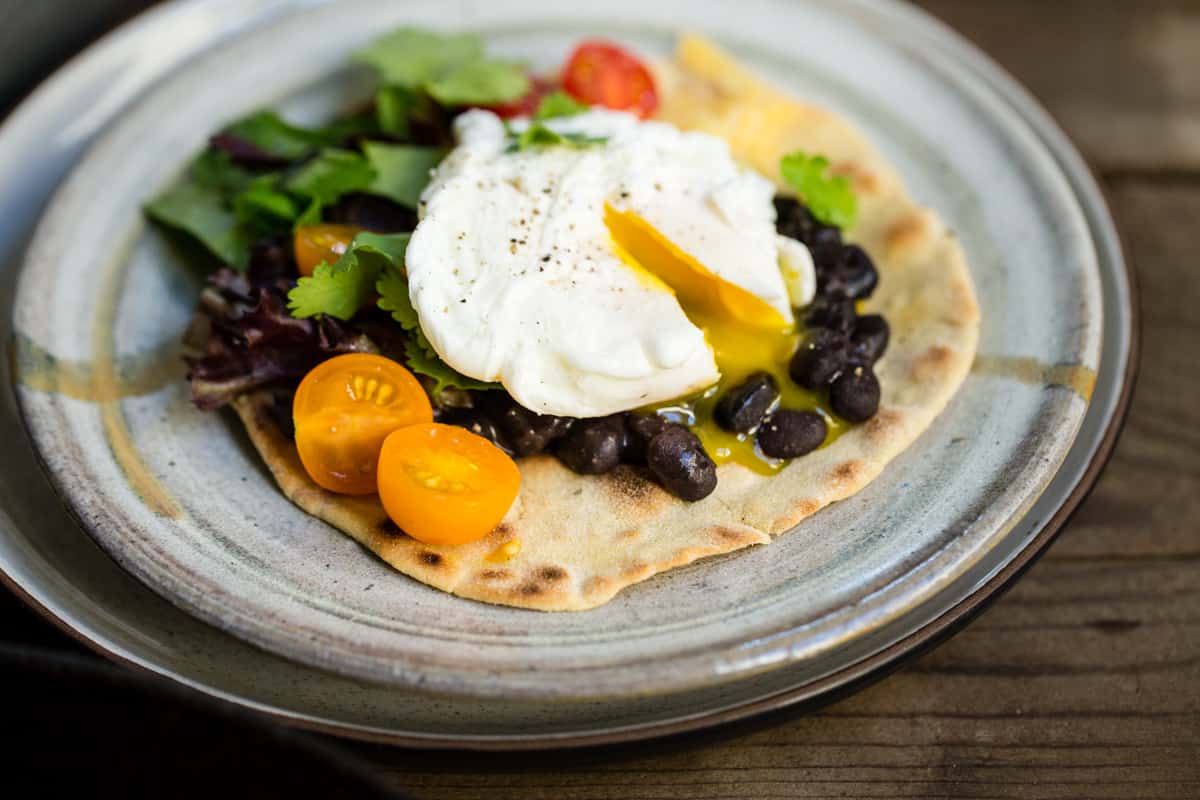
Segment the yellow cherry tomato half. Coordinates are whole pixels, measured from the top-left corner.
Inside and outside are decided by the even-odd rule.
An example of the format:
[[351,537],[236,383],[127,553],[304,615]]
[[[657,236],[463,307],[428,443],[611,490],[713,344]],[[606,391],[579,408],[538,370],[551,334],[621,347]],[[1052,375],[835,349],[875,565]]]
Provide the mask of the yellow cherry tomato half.
[[428,544],[464,544],[484,537],[499,524],[516,498],[520,484],[520,473],[513,459],[485,438],[459,427],[436,423],[424,423],[399,429],[387,436],[379,459],[378,490],[384,508],[393,521],[410,536]]
[[432,421],[432,409],[427,395],[414,375],[395,361],[373,354],[345,354],[322,362],[306,375],[296,392],[293,405],[297,449],[305,470],[317,484],[331,491],[348,494],[368,494],[376,491],[376,470],[382,445],[388,435],[400,427]]
[[355,235],[362,230],[358,226],[342,224],[317,224],[297,227],[294,232],[293,239],[294,257],[301,276],[311,276],[315,270],[322,262],[335,263],[341,255],[345,253]]

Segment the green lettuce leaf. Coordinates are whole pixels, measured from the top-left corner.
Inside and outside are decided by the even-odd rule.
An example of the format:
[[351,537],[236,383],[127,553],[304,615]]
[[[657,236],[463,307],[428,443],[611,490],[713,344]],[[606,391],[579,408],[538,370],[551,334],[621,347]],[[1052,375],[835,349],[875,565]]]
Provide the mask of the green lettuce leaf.
[[289,309],[294,317],[304,318],[325,314],[347,321],[374,297],[378,280],[387,268],[395,264],[402,264],[404,251],[410,238],[409,234],[376,234],[361,231],[334,265],[321,263],[310,277],[303,277],[289,293]]
[[363,155],[351,151],[327,147],[317,157],[305,164],[287,180],[286,187],[288,191],[322,205],[334,202],[344,193],[366,190],[373,183],[377,176],[374,168]]
[[480,59],[466,63],[448,71],[442,76],[425,84],[425,88],[434,99],[445,106],[489,105],[514,100],[523,96],[530,88],[529,80],[520,67],[510,62],[491,59]]
[[825,175],[830,163],[824,156],[810,156],[799,150],[783,157],[780,164],[782,176],[797,193],[818,221],[845,229],[853,228],[857,215],[857,200],[848,180],[845,176],[834,177]]
[[252,230],[267,231],[277,228],[279,224],[293,221],[300,212],[295,200],[289,195],[279,189],[279,176],[268,173],[249,182],[243,190],[233,198],[233,209],[238,221]]
[[147,203],[144,208],[148,217],[160,224],[192,237],[223,262],[239,268],[245,268],[251,239],[231,205],[232,198],[252,182],[250,174],[232,163],[227,154],[208,150],[194,161],[183,179]]
[[149,217],[158,223],[191,236],[223,262],[244,269],[248,256],[249,241],[233,212],[228,209],[220,193],[191,181],[184,181],[174,186],[147,203],[144,210]]
[[227,200],[244,189],[254,177],[249,171],[235,164],[227,153],[215,150],[206,150],[197,157],[189,167],[186,179],[205,189],[212,190]]
[[545,96],[540,102],[533,116],[534,122],[552,118],[574,116],[589,110],[589,106],[580,102],[564,91],[560,89]]
[[340,141],[340,132],[335,129],[325,130],[311,130],[292,125],[270,110],[258,112],[235,122],[226,128],[224,132],[249,142],[270,155],[286,159],[295,159],[321,147],[335,145]]
[[439,148],[366,142],[363,147],[366,159],[377,175],[367,189],[370,193],[384,196],[412,209],[417,208],[421,192],[429,183],[431,171],[444,156],[444,151]]
[[378,304],[381,309],[391,312],[392,316],[408,334],[406,345],[406,363],[413,372],[426,376],[435,382],[434,395],[440,394],[446,388],[489,390],[497,388],[497,384],[479,381],[461,374],[442,361],[420,328],[418,315],[411,303],[407,281],[396,266],[385,271],[377,283],[376,290],[379,296]]
[[384,86],[376,90],[375,103],[375,115],[380,130],[387,135],[407,138],[411,132],[410,120],[420,109],[421,103],[416,92],[402,87]]
[[[374,67],[383,86],[423,91],[444,105],[488,105],[516,99],[528,91],[531,82],[518,66],[509,62],[484,58],[482,43],[478,36],[467,34],[448,35],[415,28],[403,28],[382,37],[357,53],[355,58]],[[396,126],[399,118],[394,107],[385,108],[380,124]],[[394,104],[398,97],[385,99],[385,105]]]
[[416,88],[441,77],[456,66],[482,58],[483,46],[481,39],[473,34],[442,34],[417,28],[405,27],[394,31],[376,40],[355,54],[357,59],[375,68],[383,84],[411,88]]

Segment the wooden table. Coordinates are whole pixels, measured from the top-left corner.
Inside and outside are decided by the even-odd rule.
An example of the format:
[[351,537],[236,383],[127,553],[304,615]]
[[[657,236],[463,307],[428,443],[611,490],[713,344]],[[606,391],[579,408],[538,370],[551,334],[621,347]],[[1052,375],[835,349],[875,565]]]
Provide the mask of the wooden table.
[[[429,800],[728,798],[1200,798],[1200,368],[1200,0],[922,0],[921,4],[980,44],[1037,94],[1068,131],[1102,178],[1141,284],[1144,341],[1140,382],[1126,430],[1109,468],[1090,497],[1045,557],[1002,599],[957,637],[870,688],[809,716],[787,715],[732,732],[590,752],[512,755],[431,754],[353,745],[396,785]],[[81,649],[4,596],[0,602],[6,637],[43,645]],[[130,14],[149,0],[76,0],[73,18],[95,26],[101,15]],[[16,42],[32,70],[50,69],[52,56]],[[16,16],[45,9],[39,4],[7,4]],[[83,43],[60,37],[63,51]]]
[[1090,497],[1042,560],[1006,595],[957,637],[868,689],[812,715],[781,719],[752,732],[586,753],[511,755],[428,754],[359,747],[383,771],[419,797],[459,800],[665,798],[1198,798],[1200,790],[1200,4],[1194,0],[923,0],[921,4],[982,46],[1036,94],[1067,130],[1102,179],[1140,282],[1144,340],[1140,378],[1128,424],[1110,465]]

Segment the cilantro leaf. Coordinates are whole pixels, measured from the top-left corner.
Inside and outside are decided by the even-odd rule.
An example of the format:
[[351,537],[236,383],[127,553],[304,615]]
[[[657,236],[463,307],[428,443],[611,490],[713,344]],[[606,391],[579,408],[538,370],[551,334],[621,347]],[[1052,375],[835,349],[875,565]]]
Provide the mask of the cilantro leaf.
[[432,379],[436,383],[432,393],[438,396],[445,388],[456,388],[466,390],[490,390],[499,388],[499,384],[480,381],[461,374],[444,362],[438,355],[418,328],[410,336],[405,346],[407,366],[414,372]]
[[417,208],[421,192],[429,183],[431,171],[443,157],[444,151],[440,148],[365,142],[363,148],[367,161],[376,173],[375,179],[366,190],[373,194],[384,196],[412,209]]
[[456,66],[482,57],[484,47],[479,37],[472,34],[459,34],[447,35],[417,28],[405,27],[394,31],[376,40],[355,54],[357,59],[370,65],[376,69],[383,84],[411,88],[415,88],[437,79]]
[[780,164],[782,175],[808,207],[813,216],[822,223],[829,224],[845,229],[853,228],[857,214],[857,199],[846,176],[833,177],[824,175],[830,163],[824,156],[809,156],[799,150],[783,157]]
[[557,117],[574,116],[589,110],[589,105],[580,102],[564,91],[560,89],[545,96],[540,102],[533,116],[534,122]]
[[321,263],[311,277],[302,277],[288,295],[289,309],[294,317],[303,318],[326,314],[344,320],[349,319],[373,297],[379,276],[393,264],[402,263],[404,250],[407,244],[410,234],[376,234],[360,232],[335,264]]
[[356,257],[348,260],[340,259],[334,266],[324,262],[317,266],[311,276],[300,278],[297,284],[288,294],[288,309],[294,317],[304,318],[325,314],[344,320],[353,316],[369,297],[370,279]]
[[363,155],[351,151],[332,148],[327,148],[292,175],[286,183],[287,190],[323,205],[334,202],[341,194],[368,189],[376,177],[375,170]]
[[378,304],[381,309],[390,311],[393,317],[409,335],[405,346],[407,366],[414,372],[425,376],[436,382],[432,393],[436,395],[448,388],[487,390],[497,388],[496,384],[479,381],[461,374],[442,361],[420,328],[418,315],[410,300],[408,283],[398,268],[392,268],[385,271],[375,287],[380,297]]
[[444,106],[486,105],[510,101],[522,97],[530,88],[529,80],[519,66],[509,62],[491,59],[476,59],[462,64],[448,71],[440,77],[426,83],[425,88],[432,97]]
[[393,318],[407,331],[419,330],[419,319],[410,299],[408,283],[401,271],[397,269],[388,269],[378,280],[376,290],[379,295],[378,305],[380,309],[391,312]]
[[296,221],[297,226],[320,222],[320,211],[323,206],[333,203],[342,195],[351,192],[365,192],[386,197],[410,208],[416,208],[420,193],[428,183],[430,171],[442,157],[442,150],[435,148],[365,142],[363,154],[334,148],[325,148],[317,157],[306,163],[289,178],[285,185],[287,191],[309,201],[307,206]]
[[581,133],[569,133],[561,134],[538,122],[534,122],[518,135],[509,147],[509,151],[521,151],[532,148],[561,145],[573,147],[586,147],[591,145],[602,144],[607,141],[607,137],[590,137]]
[[411,235],[410,233],[391,233],[385,234],[362,231],[355,236],[350,249],[364,250],[385,257],[390,264],[403,265],[406,251]]

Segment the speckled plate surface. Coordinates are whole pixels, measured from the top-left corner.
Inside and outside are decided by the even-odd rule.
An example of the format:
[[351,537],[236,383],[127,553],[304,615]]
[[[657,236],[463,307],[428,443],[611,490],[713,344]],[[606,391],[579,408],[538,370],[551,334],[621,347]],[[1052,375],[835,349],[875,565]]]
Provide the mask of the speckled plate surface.
[[[145,16],[100,44],[40,91],[0,131],[0,179],[41,199],[91,135],[101,133],[59,189],[32,238],[13,301],[14,259],[4,269],[4,302],[12,307],[15,392],[38,454],[65,505],[37,474],[10,405],[2,418],[14,457],[3,464],[0,564],[12,584],[71,629],[106,652],[227,698],[339,732],[415,743],[505,747],[607,741],[699,727],[819,695],[895,659],[977,605],[1040,549],[1092,479],[1110,445],[1126,398],[1133,340],[1132,290],[1107,211],[1078,157],[1026,95],[955,36],[910,8],[882,2],[607,3],[600,9],[517,0],[487,3],[219,1],[177,3]],[[345,54],[374,33],[402,23],[480,29],[495,50],[545,65],[556,63],[581,34],[611,35],[647,53],[666,53],[681,19],[710,34],[778,83],[838,110],[860,125],[900,170],[918,200],[935,208],[964,241],[984,312],[980,356],[966,385],[930,431],[861,494],[822,512],[770,546],[705,561],[633,587],[599,610],[558,616],[490,606],[448,596],[398,575],[336,531],[295,509],[280,495],[231,416],[198,413],[189,404],[176,346],[199,285],[140,221],[139,205],[171,180],[215,127],[258,106],[281,104],[295,118],[321,119],[364,95],[365,77],[345,67]],[[25,237],[19,214],[0,233],[11,259]],[[152,594],[93,547],[71,516],[123,567],[153,589]],[[100,87],[91,118],[72,111]]]

